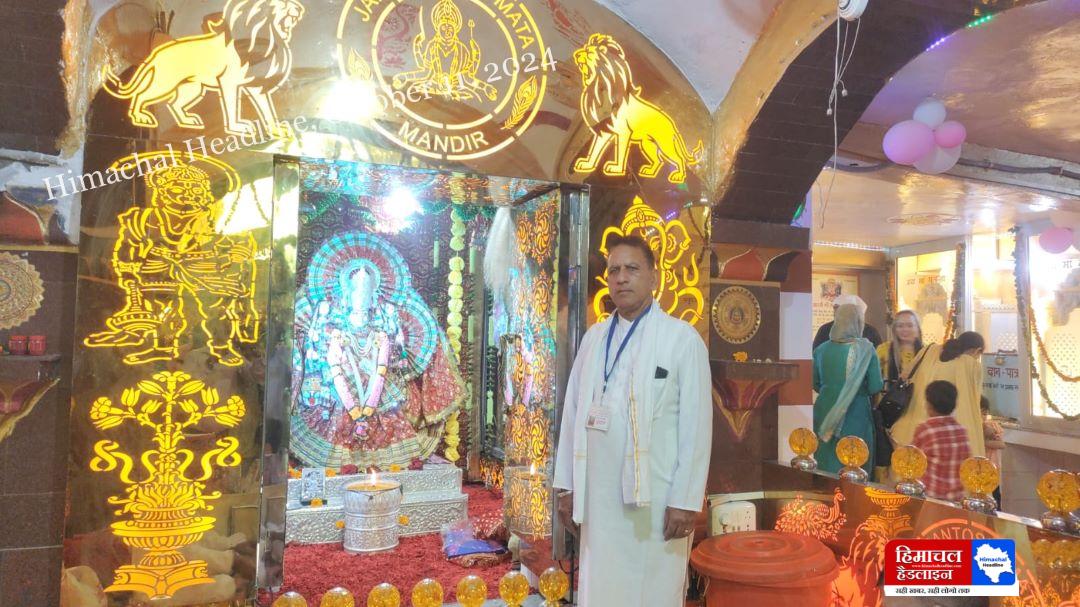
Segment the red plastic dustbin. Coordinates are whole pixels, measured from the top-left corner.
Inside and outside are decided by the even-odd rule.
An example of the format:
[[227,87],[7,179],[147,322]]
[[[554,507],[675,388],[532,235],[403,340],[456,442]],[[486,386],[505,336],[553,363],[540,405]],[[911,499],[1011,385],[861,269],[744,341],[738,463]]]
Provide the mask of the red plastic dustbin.
[[831,594],[831,585],[839,571],[835,556],[820,540],[802,535],[775,531],[748,531],[731,533],[703,540],[693,551],[690,558],[692,566],[709,581],[706,597],[706,607],[758,607],[786,605],[804,607],[827,607]]

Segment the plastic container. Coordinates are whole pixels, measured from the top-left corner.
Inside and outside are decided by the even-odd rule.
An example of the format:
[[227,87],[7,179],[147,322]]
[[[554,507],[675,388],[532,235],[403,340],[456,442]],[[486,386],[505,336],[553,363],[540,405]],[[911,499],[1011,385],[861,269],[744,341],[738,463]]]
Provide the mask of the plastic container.
[[803,607],[826,607],[829,603],[832,583],[840,572],[835,555],[820,540],[796,534],[774,531],[749,531],[731,533],[703,540],[693,551],[690,558],[693,568],[710,579],[705,602],[707,607],[746,607],[750,605],[789,605]]

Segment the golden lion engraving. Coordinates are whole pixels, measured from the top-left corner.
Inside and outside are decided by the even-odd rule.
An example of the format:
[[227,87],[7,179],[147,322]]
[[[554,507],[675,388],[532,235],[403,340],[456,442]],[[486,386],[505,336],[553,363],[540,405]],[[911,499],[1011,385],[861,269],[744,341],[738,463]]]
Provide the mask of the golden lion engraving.
[[291,70],[291,49],[289,45],[294,27],[304,14],[304,6],[296,0],[228,0],[220,19],[206,21],[204,34],[183,37],[164,43],[153,50],[125,85],[107,65],[103,70],[104,89],[114,97],[131,100],[128,113],[133,125],[151,128],[158,126],[157,118],[147,110],[148,106],[164,101],[179,126],[194,129],[203,129],[203,119],[189,110],[211,89],[219,93],[226,133],[249,136],[256,134],[254,122],[240,118],[240,108],[243,94],[250,99],[266,132],[276,136],[284,135],[270,94],[285,81]]
[[574,61],[580,71],[584,88],[580,98],[580,110],[593,135],[587,155],[576,160],[573,167],[576,172],[589,173],[595,170],[608,147],[614,144],[616,157],[603,165],[603,174],[611,176],[626,175],[630,144],[636,144],[648,162],[637,171],[640,176],[651,178],[656,176],[667,162],[675,166],[667,178],[672,184],[685,182],[687,167],[698,164],[703,146],[700,139],[692,152],[688,149],[672,118],[663,110],[641,97],[641,87],[634,84],[631,70],[623,49],[615,39],[606,34],[592,34],[586,43],[573,54]]

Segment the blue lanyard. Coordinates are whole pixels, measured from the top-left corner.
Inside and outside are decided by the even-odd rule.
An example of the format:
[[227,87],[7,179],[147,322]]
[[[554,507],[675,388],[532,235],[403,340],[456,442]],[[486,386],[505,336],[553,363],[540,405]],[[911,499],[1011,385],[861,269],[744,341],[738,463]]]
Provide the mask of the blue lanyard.
[[650,304],[632,323],[616,352],[615,359],[611,364],[610,369],[608,362],[610,352],[610,348],[613,340],[616,327],[619,321],[617,315],[612,319],[608,334],[606,343],[604,363],[603,386],[603,392],[606,392],[607,383],[614,370],[617,365],[619,359],[639,323],[646,315],[652,306]]

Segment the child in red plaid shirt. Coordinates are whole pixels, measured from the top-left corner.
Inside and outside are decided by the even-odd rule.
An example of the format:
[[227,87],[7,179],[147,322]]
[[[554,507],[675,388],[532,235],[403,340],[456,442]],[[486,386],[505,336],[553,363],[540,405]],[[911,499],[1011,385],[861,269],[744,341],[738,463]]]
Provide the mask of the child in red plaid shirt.
[[938,380],[930,383],[925,390],[929,418],[917,427],[914,434],[913,444],[924,452],[928,460],[928,467],[923,479],[926,488],[925,495],[954,502],[963,499],[963,489],[959,476],[959,469],[962,462],[971,456],[967,431],[951,415],[957,405],[957,389],[952,383]]

